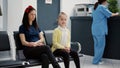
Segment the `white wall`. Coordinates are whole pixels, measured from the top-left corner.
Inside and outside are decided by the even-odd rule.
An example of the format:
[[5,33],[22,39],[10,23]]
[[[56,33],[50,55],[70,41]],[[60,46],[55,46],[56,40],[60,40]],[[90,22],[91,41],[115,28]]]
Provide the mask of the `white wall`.
[[[59,7],[61,7],[60,11],[65,11],[63,12],[67,13],[68,17],[73,16],[73,11],[75,4],[79,4],[88,3],[93,3],[93,4],[98,0],[61,0],[61,6]],[[69,21],[68,26],[70,30],[71,28],[71,26],[70,19],[68,19],[68,23]]]
[[30,5],[32,5],[37,11],[37,0],[22,0],[23,2],[23,8],[22,6],[23,11],[23,13],[26,8],[27,7]]
[[[8,0],[8,18],[7,22],[8,20],[7,28],[8,32],[12,33],[13,31],[17,31],[19,26],[21,23],[23,15],[23,13],[25,9],[28,5],[32,5],[33,7],[37,9],[37,0]],[[73,16],[73,9],[75,4],[86,3],[90,3],[91,2],[92,3],[96,1],[97,0],[61,0],[61,6],[60,11],[62,11],[66,12],[68,16]]]
[[73,14],[73,9],[75,5],[75,4],[79,4],[92,3],[94,4],[96,1],[97,0],[61,0],[61,11],[64,11],[70,16],[74,15]]
[[36,0],[8,0],[8,28],[7,28],[10,33],[14,31],[17,31],[18,29],[18,28],[22,22],[23,14],[26,7],[28,7],[28,5],[32,5],[35,9],[36,7]]
[[[3,30],[3,16],[0,16],[0,30]],[[0,4],[1,10],[3,9],[3,2],[4,1],[0,0]],[[4,11],[2,11],[2,12],[3,12]]]
[[21,23],[22,12],[21,14],[22,10],[21,11],[22,7],[22,0],[10,0],[6,1],[8,2],[8,9],[7,7],[8,11],[7,15],[8,13],[7,17],[8,15],[7,22],[7,30],[9,35],[11,47],[12,52],[11,50],[12,55],[12,59],[16,60],[15,59],[15,45],[13,39],[14,41],[13,36],[13,31],[17,31],[20,23]]

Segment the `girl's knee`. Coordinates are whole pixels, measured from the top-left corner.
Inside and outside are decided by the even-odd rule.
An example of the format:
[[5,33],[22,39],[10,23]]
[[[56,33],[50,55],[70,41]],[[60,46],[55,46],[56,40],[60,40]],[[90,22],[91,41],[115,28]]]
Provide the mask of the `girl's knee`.
[[75,51],[71,51],[70,54],[70,55],[74,55],[77,56],[79,54]]
[[63,58],[68,59],[69,59],[69,54],[66,52],[64,52],[62,56]]

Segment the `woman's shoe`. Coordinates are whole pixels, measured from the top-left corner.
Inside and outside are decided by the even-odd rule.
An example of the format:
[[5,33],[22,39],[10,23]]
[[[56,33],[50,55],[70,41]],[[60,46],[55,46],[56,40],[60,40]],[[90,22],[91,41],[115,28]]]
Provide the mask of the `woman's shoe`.
[[105,63],[103,62],[105,61],[101,61],[97,64],[101,64],[100,65]]

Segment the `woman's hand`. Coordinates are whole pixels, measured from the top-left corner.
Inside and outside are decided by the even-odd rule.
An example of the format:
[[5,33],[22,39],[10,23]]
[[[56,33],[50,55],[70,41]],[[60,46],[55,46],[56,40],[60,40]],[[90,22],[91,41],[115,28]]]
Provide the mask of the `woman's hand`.
[[43,46],[45,44],[41,42],[40,43],[39,41],[38,46]]
[[43,43],[33,42],[29,42],[29,46],[32,47],[41,46],[45,45]]
[[119,14],[117,11],[116,13],[112,13],[111,17],[112,16],[118,16]]
[[28,46],[33,47],[37,46],[38,45],[34,42],[29,42]]
[[44,45],[43,41],[39,40],[35,42],[36,44],[36,46],[43,46]]

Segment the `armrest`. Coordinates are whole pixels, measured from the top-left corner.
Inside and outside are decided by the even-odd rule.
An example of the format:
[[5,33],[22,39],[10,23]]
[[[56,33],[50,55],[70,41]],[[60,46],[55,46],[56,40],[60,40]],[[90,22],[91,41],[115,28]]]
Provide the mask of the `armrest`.
[[78,53],[80,53],[81,49],[81,44],[78,42],[71,42],[71,49],[74,50]]

